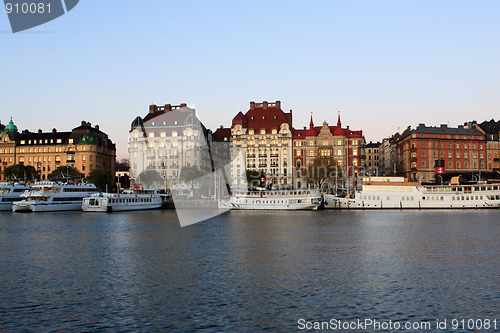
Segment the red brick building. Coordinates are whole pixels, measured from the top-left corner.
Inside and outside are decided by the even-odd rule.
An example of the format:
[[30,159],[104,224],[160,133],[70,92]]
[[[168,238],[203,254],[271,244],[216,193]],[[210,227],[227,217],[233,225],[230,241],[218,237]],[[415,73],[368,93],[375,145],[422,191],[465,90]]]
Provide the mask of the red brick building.
[[[445,125],[438,127],[428,127],[421,123],[416,129],[407,128],[401,135],[397,143],[397,174],[416,181],[439,181],[448,179],[452,176],[461,175],[465,178],[470,179],[486,170],[486,146],[485,135],[474,126],[468,128],[462,125],[457,128],[452,128]],[[436,177],[436,161],[440,161],[442,174]]]
[[352,188],[354,184],[356,176],[362,174],[361,170],[364,166],[364,148],[365,140],[363,136],[362,130],[351,130],[348,126],[343,129],[339,113],[336,126],[330,126],[325,120],[321,126],[315,126],[311,115],[309,128],[304,127],[302,130],[293,130],[293,154],[295,177],[294,185],[298,188],[310,187],[313,184],[306,184],[303,177],[304,173],[309,165],[317,158],[329,159],[333,165],[337,165],[343,174],[349,177],[343,180],[345,184],[350,183]]

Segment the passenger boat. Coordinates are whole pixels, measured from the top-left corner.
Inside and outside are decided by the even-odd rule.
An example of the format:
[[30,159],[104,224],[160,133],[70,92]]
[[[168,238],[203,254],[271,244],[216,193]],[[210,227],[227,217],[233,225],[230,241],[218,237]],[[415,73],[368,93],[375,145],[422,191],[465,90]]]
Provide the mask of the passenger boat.
[[12,206],[12,212],[28,212],[51,211],[64,211],[81,210],[82,199],[98,192],[96,186],[93,184],[82,183],[78,184],[63,183],[59,183],[48,181],[42,181],[34,184],[29,191],[25,191],[21,196],[23,200],[15,202]]
[[458,178],[454,177],[449,185],[423,185],[417,182],[408,182],[404,177],[363,177],[362,191],[357,191],[354,198],[341,198],[331,194],[325,194],[325,208],[330,209],[439,209],[472,208],[500,208],[500,184],[479,184],[466,185],[458,183]]
[[81,206],[82,210],[86,212],[108,212],[121,211],[142,210],[146,210],[160,208],[163,203],[159,190],[151,189],[134,189],[132,190],[126,190],[121,193],[99,193],[83,199],[83,202]]
[[21,194],[25,191],[30,189],[29,185],[21,183],[14,183],[2,182],[0,185],[0,211],[12,211],[12,206],[14,202],[22,200]]
[[247,210],[314,210],[322,207],[322,196],[319,191],[310,189],[302,189],[300,190],[273,190],[251,191],[233,191],[231,196],[229,202],[221,203],[221,208],[225,208]]

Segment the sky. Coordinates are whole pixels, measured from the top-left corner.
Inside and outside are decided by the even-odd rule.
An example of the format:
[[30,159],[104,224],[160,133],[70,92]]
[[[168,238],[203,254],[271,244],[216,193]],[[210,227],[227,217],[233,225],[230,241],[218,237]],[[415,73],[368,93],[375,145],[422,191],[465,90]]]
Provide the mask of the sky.
[[334,125],[340,110],[343,124],[353,129],[362,129],[367,141],[378,141],[410,126],[447,124],[456,126],[470,120],[482,121],[500,117],[500,46],[498,34],[500,30],[500,1],[445,1],[356,1],[352,0],[306,1],[250,1],[82,0],[73,10],[55,20],[29,30],[13,34],[5,11],[0,10],[0,121],[5,125],[11,116],[19,129],[69,131],[85,120],[98,125],[117,145],[118,159],[127,158],[127,141],[130,124],[136,116],[146,116],[150,104],[195,104],[200,120],[213,131],[220,126],[230,126],[232,118],[240,111],[247,112],[250,101],[260,102],[280,100],[284,111],[293,110],[293,127],[308,126],[311,111],[316,125],[326,121]]

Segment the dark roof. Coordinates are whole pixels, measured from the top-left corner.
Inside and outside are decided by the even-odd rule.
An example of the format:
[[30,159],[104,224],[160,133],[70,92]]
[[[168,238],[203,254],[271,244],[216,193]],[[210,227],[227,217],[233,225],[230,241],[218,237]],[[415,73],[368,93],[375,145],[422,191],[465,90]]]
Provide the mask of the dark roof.
[[231,136],[231,128],[218,128],[212,135],[213,139],[218,142],[220,142],[229,141]]
[[500,121],[496,121],[493,119],[489,121],[485,121],[482,123],[477,125],[486,133],[489,134],[498,134],[500,131]]
[[380,142],[372,143],[374,142],[370,142],[366,144],[366,148],[378,148],[380,146]]
[[445,124],[440,125],[439,127],[425,126],[425,124],[419,124],[416,129],[411,129],[410,125],[401,135],[401,139],[411,134],[428,134],[451,135],[474,135],[483,136],[484,134],[480,131],[474,127],[470,128],[467,128],[462,125],[460,125],[456,128],[449,127]]
[[[94,141],[98,146],[116,150],[115,144],[109,139],[108,135],[102,132],[97,128],[91,126],[91,124],[83,121],[81,126],[76,127],[70,132],[59,132],[54,129],[50,132],[41,132],[41,129],[37,132],[31,132],[27,130],[24,130],[20,133],[11,133],[17,142],[24,141],[23,145],[27,145],[54,144],[68,144],[70,139],[74,139],[74,144],[78,144],[84,137],[89,138],[93,138]],[[57,143],[60,138],[61,142]],[[44,143],[46,139],[48,143]],[[51,143],[50,140],[54,141]]]

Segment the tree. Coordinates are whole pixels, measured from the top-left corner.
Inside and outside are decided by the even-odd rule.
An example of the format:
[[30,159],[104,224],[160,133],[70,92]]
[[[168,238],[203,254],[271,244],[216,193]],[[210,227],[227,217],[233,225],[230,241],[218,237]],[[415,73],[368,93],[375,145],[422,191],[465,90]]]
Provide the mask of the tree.
[[39,174],[35,169],[34,167],[30,165],[17,164],[4,168],[4,174],[7,179],[22,179],[26,181],[39,179]]
[[96,187],[102,190],[105,190],[107,185],[109,190],[112,190],[114,187],[114,178],[112,174],[108,172],[103,170],[95,169],[90,172],[86,179],[90,183],[92,183],[96,185]]
[[130,164],[128,159],[122,159],[119,161],[117,160],[115,164],[115,169],[117,170],[126,171],[124,170],[129,170]]
[[192,166],[186,165],[182,167],[180,174],[180,180],[187,183],[187,182],[191,182],[198,178],[203,176],[204,174],[205,173],[201,172],[197,166]]
[[148,187],[155,185],[160,186],[164,184],[164,180],[158,172],[154,170],[147,170],[142,172],[138,175],[138,179],[137,183],[142,185]]
[[69,166],[59,166],[53,171],[49,174],[47,178],[50,180],[66,180],[69,178],[77,178],[82,179],[84,176],[84,174],[79,172],[75,167]]
[[304,173],[304,178],[308,183],[312,183],[320,186],[326,182],[332,182],[336,179],[340,179],[341,175],[340,168],[336,164],[335,159],[318,157],[313,160],[312,164],[308,165]]

